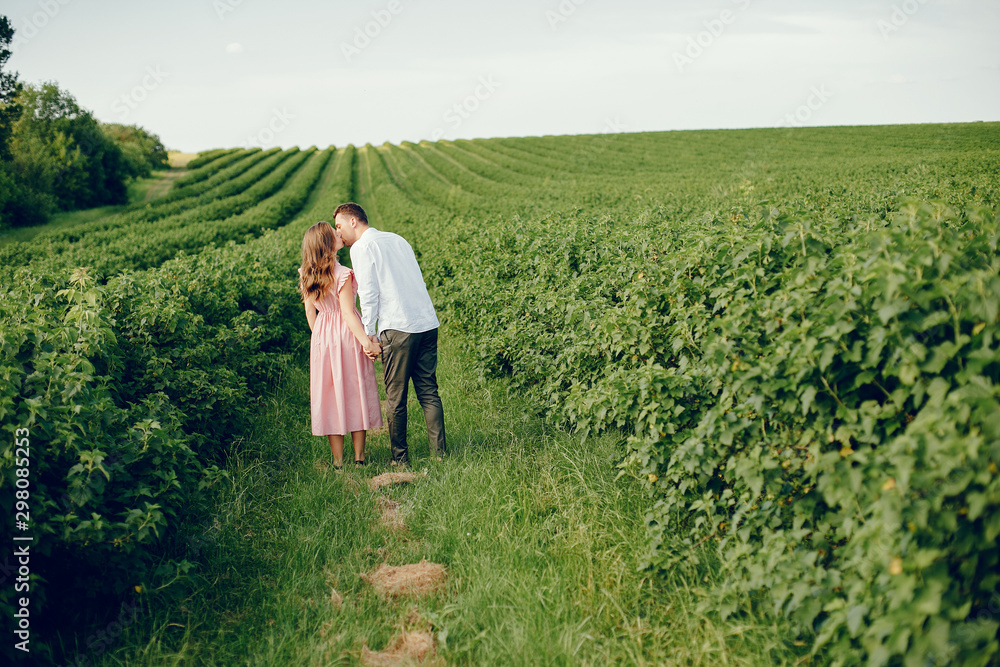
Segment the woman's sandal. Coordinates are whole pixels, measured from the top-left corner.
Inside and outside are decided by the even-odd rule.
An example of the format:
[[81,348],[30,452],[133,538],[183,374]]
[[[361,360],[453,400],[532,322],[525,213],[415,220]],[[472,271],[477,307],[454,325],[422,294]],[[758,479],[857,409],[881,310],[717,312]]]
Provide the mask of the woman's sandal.
[[365,460],[355,460],[355,466],[359,468],[363,467],[367,464]]

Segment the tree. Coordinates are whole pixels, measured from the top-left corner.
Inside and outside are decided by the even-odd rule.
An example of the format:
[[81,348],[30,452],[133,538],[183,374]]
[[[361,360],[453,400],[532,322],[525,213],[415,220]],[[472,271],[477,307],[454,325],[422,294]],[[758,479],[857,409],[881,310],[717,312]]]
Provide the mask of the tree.
[[150,175],[150,170],[167,166],[166,152],[159,137],[137,126],[101,125],[88,110],[80,107],[73,96],[53,82],[25,86],[18,81],[16,73],[4,71],[11,52],[9,48],[15,32],[6,16],[0,16],[0,225],[30,225],[45,222],[56,207],[65,210],[126,203],[128,198],[126,183],[133,178]]
[[102,129],[105,135],[116,143],[122,151],[127,168],[131,177],[148,177],[153,169],[164,169],[168,167],[168,158],[167,153],[159,137],[136,125],[111,124],[102,124]]
[[6,219],[10,218],[7,203],[15,197],[17,186],[11,165],[10,141],[13,125],[21,113],[21,107],[16,101],[21,89],[16,73],[4,71],[11,53],[9,47],[15,32],[7,16],[0,16],[0,228],[5,227]]
[[130,175],[121,149],[104,134],[98,121],[87,110],[80,108],[72,94],[60,89],[55,82],[46,82],[38,86],[25,85],[20,100],[24,110],[15,125],[12,146],[15,162],[22,173],[34,171],[44,188],[52,193],[59,207],[66,210],[127,202],[126,182]]
[[12,53],[9,48],[15,32],[7,16],[0,16],[0,159],[7,160],[11,158],[9,146],[13,124],[21,114],[21,106],[16,102],[22,88],[17,79],[17,73],[4,71],[8,60]]

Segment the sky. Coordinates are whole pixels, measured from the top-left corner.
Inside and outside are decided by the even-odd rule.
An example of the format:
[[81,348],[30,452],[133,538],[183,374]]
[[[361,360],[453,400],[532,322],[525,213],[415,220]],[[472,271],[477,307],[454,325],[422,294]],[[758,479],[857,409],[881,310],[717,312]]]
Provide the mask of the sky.
[[1000,5],[996,0],[700,0],[507,0],[487,3],[452,0],[170,0],[4,0],[0,8],[16,29],[9,66],[25,83],[56,82],[101,121],[137,124],[158,135],[167,148],[189,152],[232,146],[301,147],[448,139],[701,129],[987,121],[1000,121]]

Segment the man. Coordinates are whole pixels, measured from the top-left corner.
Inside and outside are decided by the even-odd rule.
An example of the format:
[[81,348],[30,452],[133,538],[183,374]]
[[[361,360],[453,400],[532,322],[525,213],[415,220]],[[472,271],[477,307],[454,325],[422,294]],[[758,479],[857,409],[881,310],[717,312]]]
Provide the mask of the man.
[[376,350],[374,356],[381,352],[387,398],[387,416],[393,465],[409,465],[408,446],[406,437],[408,385],[411,379],[425,417],[432,455],[438,459],[447,454],[443,410],[436,381],[438,320],[413,251],[408,242],[397,234],[380,231],[369,226],[365,210],[355,202],[339,205],[334,214],[335,227],[350,250],[351,261],[358,284],[362,323]]

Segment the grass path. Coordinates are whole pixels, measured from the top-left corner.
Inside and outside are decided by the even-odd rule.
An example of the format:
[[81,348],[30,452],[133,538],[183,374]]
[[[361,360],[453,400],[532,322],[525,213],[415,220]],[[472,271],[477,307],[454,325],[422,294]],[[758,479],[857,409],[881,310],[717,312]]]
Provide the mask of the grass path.
[[173,169],[154,172],[152,178],[153,182],[148,187],[141,201],[148,203],[157,198],[167,194],[177,179],[187,173],[187,169]]
[[376,201],[372,180],[370,159],[372,159],[371,152],[375,150],[370,144],[356,149],[355,170],[352,179],[352,193],[353,201],[360,203],[364,208],[369,218],[373,220],[381,219]]
[[[717,622],[698,613],[691,585],[681,577],[653,578],[636,568],[643,551],[643,509],[648,503],[640,483],[615,469],[621,447],[615,435],[581,441],[530,416],[530,409],[500,383],[476,377],[461,345],[444,327],[439,374],[452,456],[441,463],[430,461],[422,415],[411,395],[410,432],[414,471],[428,473],[412,484],[371,490],[367,480],[390,469],[387,434],[370,435],[367,469],[333,471],[327,440],[309,434],[308,374],[305,361],[290,369],[277,392],[266,399],[251,434],[235,444],[229,472],[233,476],[202,523],[188,528],[186,558],[200,562],[200,573],[165,591],[146,596],[148,605],[102,655],[87,651],[84,640],[94,629],[77,629],[77,650],[66,655],[101,665],[361,665],[362,653],[396,646],[405,631],[429,632],[438,660],[450,665],[653,664],[717,665],[770,664],[791,659],[778,628],[745,619]],[[417,563],[424,559],[447,567],[445,588],[422,597],[385,600],[362,576],[381,566]],[[402,525],[385,525],[379,516],[381,507],[394,508]]]
[[[32,226],[8,228],[0,232],[0,245],[16,242],[28,242],[40,233],[89,222],[114,215],[127,209],[127,205],[122,204],[69,211],[62,211],[54,213],[47,223]],[[137,179],[128,184],[129,204],[148,202],[167,193],[177,178],[186,173],[186,169],[172,169],[168,170],[154,171],[150,177]]]

